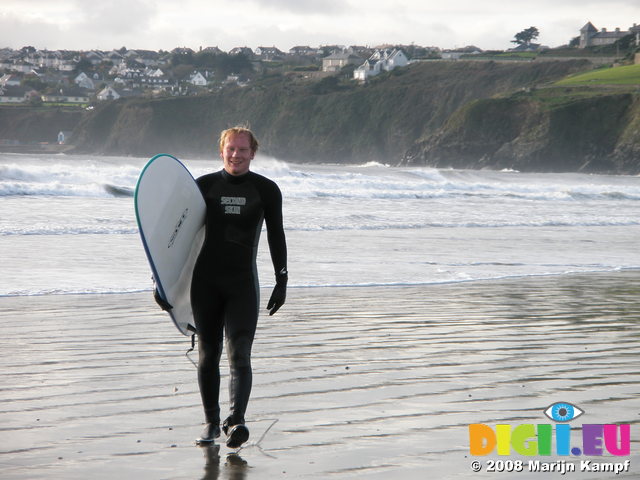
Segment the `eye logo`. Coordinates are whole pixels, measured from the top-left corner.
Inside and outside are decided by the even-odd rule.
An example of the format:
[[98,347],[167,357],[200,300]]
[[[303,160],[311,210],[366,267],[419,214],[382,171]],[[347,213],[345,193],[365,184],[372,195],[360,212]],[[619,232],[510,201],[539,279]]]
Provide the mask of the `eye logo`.
[[554,421],[559,422],[569,422],[577,418],[584,413],[581,409],[574,405],[570,403],[566,402],[558,402],[551,405],[544,410],[544,414],[549,418]]

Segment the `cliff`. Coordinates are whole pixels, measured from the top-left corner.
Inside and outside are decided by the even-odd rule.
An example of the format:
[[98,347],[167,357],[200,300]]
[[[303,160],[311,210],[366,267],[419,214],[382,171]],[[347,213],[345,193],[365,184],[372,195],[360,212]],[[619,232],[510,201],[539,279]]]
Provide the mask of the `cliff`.
[[84,112],[76,108],[59,108],[55,107],[47,108],[40,107],[26,108],[19,106],[1,106],[0,111],[0,140],[7,140],[24,144],[33,144],[43,142],[56,143],[59,131],[72,131],[80,122]]
[[[147,156],[162,152],[191,157],[211,157],[217,155],[216,142],[218,133],[226,127],[247,122],[260,138],[262,151],[277,158],[299,162],[327,162],[338,163],[376,161],[392,164],[447,166],[463,168],[512,168],[521,170],[556,171],[573,170],[638,173],[640,109],[636,92],[552,87],[554,82],[571,74],[592,68],[588,62],[575,60],[539,62],[424,62],[378,76],[365,85],[344,84],[331,77],[318,81],[302,81],[283,76],[272,76],[249,88],[229,88],[203,96],[156,99],[133,98],[102,104],[78,117],[74,130],[75,151],[105,154]],[[0,139],[6,122],[0,114]]]
[[373,160],[396,164],[418,140],[435,132],[461,107],[473,101],[555,80],[585,68],[585,62],[560,62],[504,64],[492,62],[438,62],[417,64],[376,77],[368,85],[345,87],[329,78],[316,82],[296,82],[278,75],[250,88],[226,89],[220,92],[203,96],[147,100],[143,99],[122,100],[100,106],[77,127],[74,142],[80,151],[148,156],[158,152],[170,152],[185,156],[209,156],[215,153],[215,136],[224,128],[239,123],[249,123],[258,135],[264,152],[285,160],[316,162],[359,162]]
[[501,98],[478,100],[464,106],[451,116],[441,129],[418,142],[403,160],[407,164],[419,164],[439,167],[508,169],[543,172],[565,172],[572,171],[633,174],[640,173],[640,95],[634,93],[585,89],[566,89],[548,88],[538,92],[521,93]]

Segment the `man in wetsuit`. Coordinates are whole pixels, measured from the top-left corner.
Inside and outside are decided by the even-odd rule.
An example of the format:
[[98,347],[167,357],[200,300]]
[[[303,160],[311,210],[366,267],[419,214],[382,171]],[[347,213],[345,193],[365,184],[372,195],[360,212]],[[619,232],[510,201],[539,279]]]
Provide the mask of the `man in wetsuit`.
[[230,414],[222,425],[229,448],[237,448],[249,438],[249,432],[245,424],[245,415],[252,385],[251,350],[258,319],[259,297],[256,257],[263,219],[266,223],[270,253],[275,272],[276,284],[267,306],[271,316],[285,303],[287,279],[287,250],[282,218],[282,196],[278,187],[273,181],[248,170],[258,147],[258,142],[251,131],[241,126],[222,131],[220,139],[220,153],[223,163],[223,170],[197,178],[197,183],[206,202],[206,237],[194,270],[191,292],[191,300],[198,338],[199,355],[198,380],[207,424],[198,443],[210,443],[220,435],[220,415],[219,400],[220,378],[219,364],[225,339],[230,368],[229,392],[230,400]]

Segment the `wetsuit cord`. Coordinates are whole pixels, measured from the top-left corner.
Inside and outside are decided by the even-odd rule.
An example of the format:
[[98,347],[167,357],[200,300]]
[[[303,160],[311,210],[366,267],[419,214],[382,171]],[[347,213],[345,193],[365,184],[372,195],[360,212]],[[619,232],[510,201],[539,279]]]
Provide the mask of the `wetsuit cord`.
[[185,355],[193,365],[197,368],[196,362],[188,355],[194,350],[195,346],[195,338],[196,334],[194,332],[191,337],[191,347],[186,351]]

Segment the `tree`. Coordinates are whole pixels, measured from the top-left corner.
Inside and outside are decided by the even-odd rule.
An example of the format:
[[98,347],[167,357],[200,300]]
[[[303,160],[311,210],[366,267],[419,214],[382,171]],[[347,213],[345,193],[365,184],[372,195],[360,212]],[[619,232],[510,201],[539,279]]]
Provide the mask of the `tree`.
[[320,95],[322,94],[326,94],[340,90],[340,82],[338,76],[328,76],[330,77],[325,77],[313,84],[311,89],[312,93]]
[[44,90],[46,88],[47,84],[39,78],[34,76],[29,76],[22,79],[21,84],[23,86],[33,90],[40,91]]
[[539,31],[536,27],[532,26],[520,32],[515,35],[515,40],[512,40],[511,43],[515,43],[519,45],[524,45],[529,46],[533,40],[537,39],[539,35]]
[[90,72],[93,70],[93,66],[91,62],[87,59],[85,58],[81,58],[76,65],[74,69],[74,73],[78,74],[83,72],[88,73],[86,72]]

